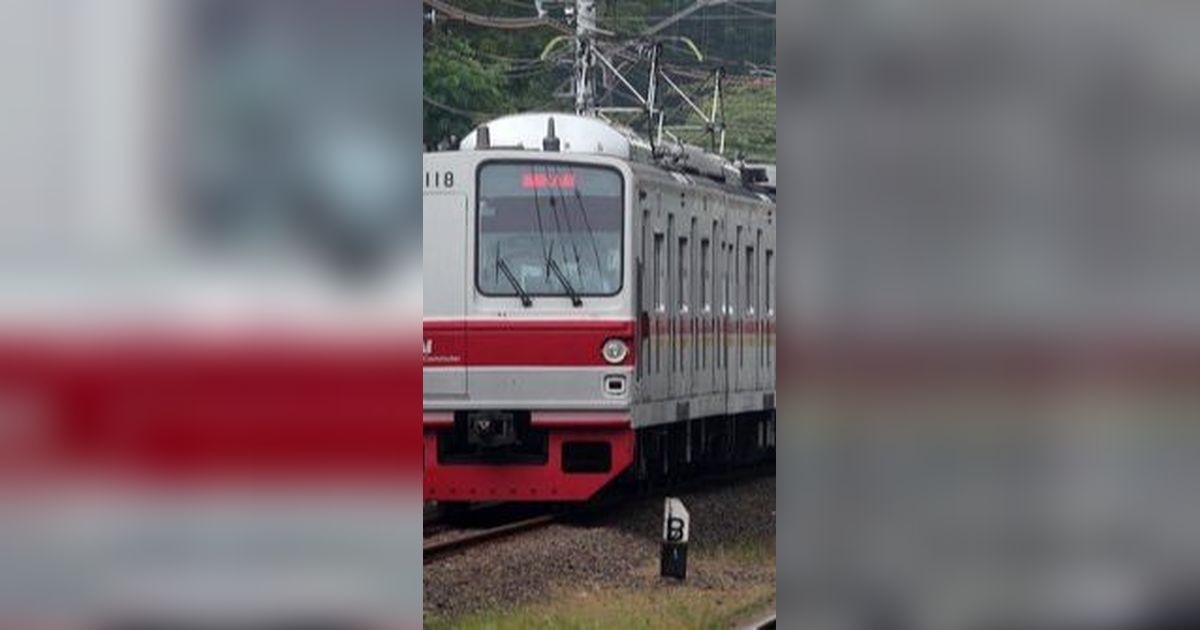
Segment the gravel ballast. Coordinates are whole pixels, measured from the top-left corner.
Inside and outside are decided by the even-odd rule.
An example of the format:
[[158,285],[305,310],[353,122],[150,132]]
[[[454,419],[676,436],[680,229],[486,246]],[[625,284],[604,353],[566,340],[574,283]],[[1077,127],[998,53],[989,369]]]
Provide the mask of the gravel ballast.
[[[424,567],[424,606],[426,614],[445,619],[484,610],[504,610],[549,599],[557,593],[617,590],[640,590],[681,586],[658,576],[658,558],[663,506],[661,499],[643,499],[600,514],[558,524],[472,549]],[[689,545],[689,578],[682,587],[713,591],[774,584],[775,478],[769,476],[680,494],[691,515],[691,539]]]

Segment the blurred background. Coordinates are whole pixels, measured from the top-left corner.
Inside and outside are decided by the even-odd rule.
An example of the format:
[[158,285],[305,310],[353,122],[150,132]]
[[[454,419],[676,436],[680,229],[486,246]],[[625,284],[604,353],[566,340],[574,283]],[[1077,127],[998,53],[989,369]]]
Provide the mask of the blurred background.
[[[603,0],[596,3],[596,26],[609,44],[614,67],[632,84],[627,86],[611,72],[601,72],[593,104],[605,108],[633,108],[633,112],[606,110],[605,115],[646,135],[650,125],[640,100],[650,74],[650,50],[659,44],[658,69],[668,75],[674,87],[663,82],[656,100],[663,111],[665,126],[681,140],[708,147],[711,139],[697,110],[718,112],[712,124],[726,130],[726,156],[773,163],[775,154],[776,54],[774,0],[747,0],[736,2],[692,2],[688,0]],[[453,147],[479,124],[512,112],[573,111],[574,45],[570,39],[575,7],[574,0],[426,0],[424,67],[424,142],[431,151]],[[712,102],[716,82],[721,84],[717,108]]]
[[1200,471],[1200,288],[1198,283],[1200,54],[1195,38],[1200,12],[1186,3],[812,0],[780,4],[780,110],[781,226],[791,247],[781,250],[781,296],[786,299],[781,393],[780,596],[788,626],[818,628],[1132,628],[1196,626],[1200,541],[1193,482]]
[[[0,607],[6,623],[112,624],[181,617],[218,624],[264,616],[419,623],[417,420],[419,269],[417,155],[484,116],[538,105],[492,91],[440,90],[426,67],[424,134],[418,124],[419,7],[400,0],[1,1],[0,6],[0,562]],[[791,247],[781,250],[784,343],[780,569],[785,624],[813,628],[1128,628],[1193,626],[1200,544],[1192,481],[1200,464],[1200,292],[1194,271],[1197,252],[1197,10],[1188,4],[1095,1],[798,0],[780,4],[782,227]],[[497,68],[507,83],[538,80],[541,48]],[[749,33],[742,52],[765,57],[744,75],[774,78],[763,34]],[[454,34],[435,41],[425,57],[454,63]],[[762,116],[767,97],[749,95],[745,111]],[[607,28],[637,30],[613,14]]]
[[0,1],[0,625],[11,627],[140,627],[187,622],[226,627],[261,620],[381,623],[408,628],[420,624],[419,519],[420,115],[420,7],[402,0]]

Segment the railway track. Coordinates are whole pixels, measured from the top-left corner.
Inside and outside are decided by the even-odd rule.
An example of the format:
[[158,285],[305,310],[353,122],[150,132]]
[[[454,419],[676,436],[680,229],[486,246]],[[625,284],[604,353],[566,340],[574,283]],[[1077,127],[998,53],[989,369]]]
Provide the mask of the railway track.
[[543,527],[555,522],[559,516],[555,514],[545,514],[473,532],[465,535],[452,537],[448,539],[425,543],[423,549],[424,564],[427,564],[472,547],[494,540],[511,536]]
[[744,630],[773,630],[776,628],[777,618],[777,613],[773,611],[768,614],[752,622],[744,627]]
[[[703,486],[736,483],[774,471],[774,461],[767,465],[757,465],[694,478],[668,487],[657,488],[649,492],[618,493],[597,499],[590,503],[573,509],[513,518],[513,513],[507,514],[509,520],[487,528],[470,530],[463,534],[426,542],[423,548],[424,564],[430,564],[467,549],[541,528],[562,520],[597,514],[642,500],[657,498],[671,494],[697,490]],[[425,539],[436,538],[454,529],[453,525],[435,516],[425,520]],[[476,507],[468,512],[476,518],[484,514],[504,518],[506,509],[511,509],[513,505],[500,503]]]
[[549,508],[544,504],[531,504],[496,502],[489,502],[465,506],[449,511],[436,508],[427,509],[423,523],[423,538],[428,539],[457,528],[487,529],[545,514]]

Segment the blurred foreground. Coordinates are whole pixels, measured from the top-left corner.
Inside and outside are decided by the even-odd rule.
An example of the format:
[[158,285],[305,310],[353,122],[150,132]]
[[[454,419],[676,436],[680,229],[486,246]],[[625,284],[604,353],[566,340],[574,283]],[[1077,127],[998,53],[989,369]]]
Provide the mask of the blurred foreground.
[[414,627],[420,623],[418,322],[420,317],[419,164],[419,6],[405,2],[229,0],[75,2],[4,0],[0,2],[0,334],[0,627],[171,627],[190,622],[228,628],[260,621],[351,623]]
[[855,1],[782,3],[781,120],[781,225],[792,246],[784,251],[787,359],[782,390],[780,583],[785,625],[810,628],[1105,628],[1196,627],[1200,569],[1200,518],[1192,488],[1200,465],[1200,177],[1200,47],[1195,43],[1200,11],[1188,3]]

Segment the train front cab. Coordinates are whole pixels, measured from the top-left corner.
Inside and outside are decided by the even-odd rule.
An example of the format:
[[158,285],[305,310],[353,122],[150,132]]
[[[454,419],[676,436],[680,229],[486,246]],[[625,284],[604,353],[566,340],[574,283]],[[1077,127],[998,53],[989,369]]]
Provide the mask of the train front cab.
[[444,502],[513,501],[581,501],[592,496],[633,464],[635,439],[630,420],[635,345],[629,236],[630,172],[618,159],[507,151],[433,153],[426,156],[424,219],[424,394],[425,498]]

